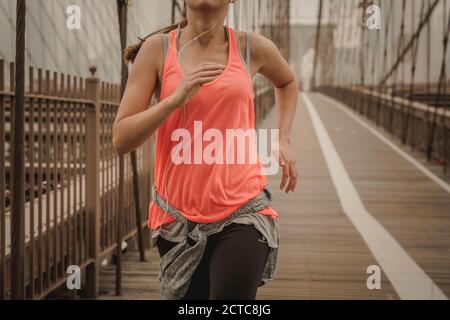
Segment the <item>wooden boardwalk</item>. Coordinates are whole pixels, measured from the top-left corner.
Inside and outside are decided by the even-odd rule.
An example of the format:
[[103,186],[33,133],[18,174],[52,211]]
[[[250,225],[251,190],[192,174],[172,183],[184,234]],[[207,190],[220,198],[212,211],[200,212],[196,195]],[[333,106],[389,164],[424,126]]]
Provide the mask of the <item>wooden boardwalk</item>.
[[[323,134],[314,123],[303,98],[300,99],[293,132],[293,146],[300,174],[299,187],[296,193],[287,195],[278,190],[279,176],[270,176],[269,181],[274,193],[274,206],[280,215],[281,237],[277,274],[275,280],[260,289],[257,299],[408,299],[420,292],[422,298],[445,298],[450,296],[450,198],[448,180],[441,187],[388,145],[332,102],[318,94],[309,94],[311,105],[317,113],[343,166],[339,168],[335,159],[327,164],[327,156],[320,144]],[[147,250],[148,262],[140,263],[135,252],[125,255],[123,286],[123,297],[114,297],[114,266],[105,267],[101,274],[102,299],[160,299],[157,277],[159,260],[156,250]],[[368,290],[367,284],[369,266],[381,266],[381,289]],[[343,187],[333,179],[333,172],[343,173],[335,170],[344,170],[351,183]],[[420,155],[409,154],[418,162],[425,165],[427,169],[439,176],[439,168],[425,163]],[[274,109],[262,127],[273,128],[276,116]],[[354,203],[346,203],[346,198],[356,195],[361,202],[359,207]],[[362,207],[365,211],[352,216],[352,209]]]

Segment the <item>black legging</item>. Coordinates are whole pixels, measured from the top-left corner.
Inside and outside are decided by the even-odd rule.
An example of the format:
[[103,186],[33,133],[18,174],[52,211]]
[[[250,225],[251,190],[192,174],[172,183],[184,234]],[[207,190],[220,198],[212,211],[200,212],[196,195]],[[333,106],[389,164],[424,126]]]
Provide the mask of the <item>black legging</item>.
[[[251,225],[232,223],[220,232],[209,236],[207,244],[202,260],[193,275],[190,285],[186,294],[183,300],[214,300],[237,299],[254,300],[262,273],[264,268],[269,251],[267,243],[262,234]],[[162,256],[170,250],[176,243],[168,241],[158,236],[157,245],[160,256]]]

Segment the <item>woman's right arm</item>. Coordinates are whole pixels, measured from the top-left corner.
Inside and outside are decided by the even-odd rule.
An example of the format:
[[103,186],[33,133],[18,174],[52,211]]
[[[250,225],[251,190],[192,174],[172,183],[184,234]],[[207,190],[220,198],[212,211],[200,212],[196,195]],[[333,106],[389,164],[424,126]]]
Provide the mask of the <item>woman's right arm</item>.
[[130,73],[128,79],[125,91],[117,113],[113,128],[113,145],[119,154],[125,154],[137,148],[147,140],[164,120],[176,107],[170,99],[166,99],[149,108],[148,107],[158,81],[158,72],[163,50],[163,43],[162,36],[158,35],[150,38],[143,43],[137,55]]
[[113,127],[113,144],[118,153],[123,155],[137,148],[145,142],[157,129],[163,122],[177,107],[187,103],[190,99],[198,90],[201,84],[211,81],[222,72],[225,66],[212,63],[203,63],[195,70],[186,74],[182,82],[172,95],[171,95],[149,108],[148,107],[158,81],[158,71],[162,66],[163,44],[162,34],[151,37],[144,42],[138,53],[134,62],[133,67],[129,75],[126,87]]

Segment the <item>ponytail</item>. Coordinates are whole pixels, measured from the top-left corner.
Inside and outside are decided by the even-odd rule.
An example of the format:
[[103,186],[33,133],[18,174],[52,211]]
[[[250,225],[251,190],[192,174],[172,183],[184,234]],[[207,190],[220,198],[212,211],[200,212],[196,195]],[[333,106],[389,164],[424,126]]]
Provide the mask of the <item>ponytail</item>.
[[143,38],[138,38],[139,42],[135,44],[128,47],[124,50],[123,57],[126,64],[130,63],[134,63],[134,61],[141,47],[147,38],[157,34],[165,34],[177,28],[180,23],[180,27],[185,27],[187,24],[187,19],[185,18],[179,23],[173,24],[169,26],[156,31]]

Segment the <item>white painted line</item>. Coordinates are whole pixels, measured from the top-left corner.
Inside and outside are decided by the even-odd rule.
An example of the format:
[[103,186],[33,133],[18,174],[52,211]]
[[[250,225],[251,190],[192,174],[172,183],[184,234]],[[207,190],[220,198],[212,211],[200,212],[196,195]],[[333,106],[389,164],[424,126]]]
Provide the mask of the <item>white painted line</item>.
[[381,267],[384,271],[390,282],[401,299],[418,299],[422,300],[435,299],[442,300],[448,298],[408,254],[395,239],[367,210],[361,200],[358,193],[349,176],[333,144],[314,106],[308,96],[303,93],[302,96],[311,119],[320,145],[341,204],[343,210],[362,237],[366,244]]
[[401,149],[395,144],[380,133],[374,128],[360,118],[347,107],[346,107],[341,103],[325,95],[321,94],[320,93],[320,97],[332,103],[358,123],[370,132],[396,152],[420,171],[441,187],[447,192],[450,193],[450,185],[427,168],[407,153]]

